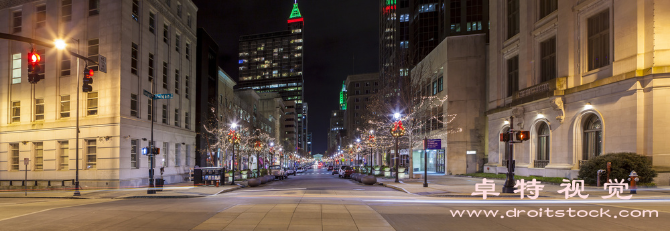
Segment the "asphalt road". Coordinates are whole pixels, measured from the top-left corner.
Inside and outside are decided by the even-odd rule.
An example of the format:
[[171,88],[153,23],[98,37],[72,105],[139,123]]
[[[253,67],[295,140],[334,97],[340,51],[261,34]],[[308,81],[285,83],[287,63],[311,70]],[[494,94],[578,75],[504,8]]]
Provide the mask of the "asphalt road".
[[[666,230],[670,225],[670,200],[661,199],[644,201],[602,200],[585,201],[573,200],[486,200],[467,198],[440,198],[411,195],[381,186],[367,186],[334,176],[325,170],[310,170],[283,181],[277,181],[254,188],[247,188],[219,195],[199,198],[98,200],[88,199],[0,199],[0,230],[469,230]],[[468,217],[467,213],[461,217],[451,215],[457,210],[498,210],[495,216],[481,214],[477,217]],[[620,210],[627,210],[622,215],[638,215],[635,211],[658,210],[658,217],[620,217]],[[600,216],[601,209],[612,217],[577,217],[588,213]],[[564,210],[564,217],[558,217],[557,210]],[[519,211],[519,217],[511,216],[514,210]]]

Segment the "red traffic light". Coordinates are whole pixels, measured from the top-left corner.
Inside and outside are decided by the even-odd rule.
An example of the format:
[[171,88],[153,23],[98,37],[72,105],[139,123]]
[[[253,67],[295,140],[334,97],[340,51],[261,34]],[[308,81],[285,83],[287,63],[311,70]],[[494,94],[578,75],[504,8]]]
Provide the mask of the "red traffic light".
[[89,69],[88,77],[92,77],[94,75],[94,71],[91,69]]
[[35,65],[39,63],[40,61],[40,55],[35,52],[32,52],[28,54],[28,60],[31,65]]

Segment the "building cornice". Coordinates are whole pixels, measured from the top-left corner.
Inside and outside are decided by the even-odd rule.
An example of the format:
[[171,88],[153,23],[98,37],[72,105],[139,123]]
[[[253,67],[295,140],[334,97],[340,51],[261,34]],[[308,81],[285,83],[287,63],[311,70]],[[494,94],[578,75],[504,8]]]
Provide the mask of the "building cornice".
[[[157,0],[148,0],[156,10],[162,14],[163,16],[167,17],[171,24],[172,25],[176,26],[179,31],[183,33],[187,33],[193,38],[197,38],[195,32],[195,28],[189,28],[182,20],[182,19],[173,14],[173,12],[168,9],[163,3]],[[197,19],[197,7],[196,9],[196,14],[191,16],[193,17],[192,23],[196,23]]]

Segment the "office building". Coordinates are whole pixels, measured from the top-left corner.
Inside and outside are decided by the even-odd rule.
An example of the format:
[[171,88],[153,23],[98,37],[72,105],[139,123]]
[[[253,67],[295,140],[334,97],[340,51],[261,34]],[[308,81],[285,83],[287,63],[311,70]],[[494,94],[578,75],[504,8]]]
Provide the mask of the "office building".
[[[155,164],[156,168],[164,167],[165,173],[155,175],[171,183],[181,182],[188,178],[189,169],[195,165],[195,87],[196,63],[193,50],[196,43],[196,6],[188,0],[178,2],[125,0],[119,1],[50,0],[46,1],[5,1],[1,4],[0,15],[0,32],[47,41],[62,39],[68,43],[68,50],[99,61],[98,55],[106,56],[107,74],[95,70],[91,92],[79,92],[81,98],[77,102],[77,92],[82,90],[77,84],[77,77],[86,63],[77,64],[77,59],[53,48],[36,46],[36,50],[41,54],[44,79],[33,85],[28,82],[26,57],[31,48],[29,43],[0,39],[0,70],[14,70],[0,73],[0,108],[0,179],[23,179],[26,175],[40,186],[60,186],[64,179],[67,187],[72,187],[68,181],[75,178],[77,143],[79,148],[79,177],[82,188],[131,187],[148,185],[149,159],[141,154],[141,148],[149,146],[152,136],[151,126],[154,121],[153,138],[156,146],[162,150]],[[174,95],[172,99],[151,100],[145,96],[144,91]],[[80,139],[75,140],[76,103],[79,103]],[[98,66],[89,62],[90,69],[98,70]],[[22,163],[26,157],[30,161],[27,166]]]

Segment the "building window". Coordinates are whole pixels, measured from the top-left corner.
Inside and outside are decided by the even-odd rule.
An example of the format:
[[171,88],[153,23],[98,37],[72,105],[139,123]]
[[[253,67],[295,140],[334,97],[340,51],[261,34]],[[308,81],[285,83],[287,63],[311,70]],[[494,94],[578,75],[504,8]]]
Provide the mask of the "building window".
[[191,157],[190,150],[191,149],[190,145],[187,144],[186,146],[185,155],[185,162],[186,166],[190,166],[191,165],[190,160],[190,155]]
[[138,45],[134,43],[132,43],[131,52],[131,73],[135,75],[138,75]]
[[610,49],[609,40],[609,10],[605,10],[589,18],[588,19],[588,70],[594,70],[609,65],[609,53]]
[[169,152],[168,147],[169,149],[169,143],[164,141],[162,150],[164,153],[162,161],[162,167],[168,167]]
[[98,92],[90,92],[88,93],[87,94],[87,115],[98,115]]
[[182,7],[181,3],[177,3],[177,16],[181,18],[182,16]]
[[187,112],[185,112],[185,127],[186,129],[190,129],[190,120],[189,113]]
[[68,170],[69,160],[69,145],[68,141],[60,141],[58,142],[59,148],[59,170]]
[[44,150],[43,143],[41,142],[35,142],[34,145],[35,153],[34,158],[34,162],[35,170],[43,170],[43,166]]
[[61,18],[62,22],[70,22],[72,17],[72,0],[62,0],[61,13]]
[[[40,67],[40,70],[37,72],[41,79],[44,79],[45,75],[46,65],[46,61],[45,56],[42,56],[39,63]],[[36,53],[41,54],[46,54],[45,50],[43,49],[41,49],[36,51],[38,52]]]
[[152,82],[154,78],[154,66],[155,68],[154,55],[150,53],[149,54],[148,72],[148,77],[150,82]]
[[89,0],[89,16],[98,15],[99,13],[99,0]]
[[135,139],[133,139],[132,141],[131,139],[131,143],[130,162],[130,166],[135,169],[139,168],[138,161],[138,146],[139,140]]
[[61,58],[61,68],[60,75],[63,76],[69,76],[71,73],[71,57],[66,53],[62,53]]
[[12,117],[11,121],[12,123],[16,122],[20,122],[20,101],[16,101],[12,102]]
[[148,105],[147,114],[147,118],[148,120],[152,120],[153,118],[153,109],[152,102],[153,104],[152,100],[153,101],[152,99],[148,99]]
[[133,116],[139,118],[138,105],[138,95],[134,94],[131,94],[131,116]]
[[163,31],[164,38],[164,42],[168,44],[169,44],[169,26],[166,24],[164,24],[164,33]]
[[96,168],[97,160],[97,151],[96,140],[92,139],[94,140],[85,140],[86,146],[86,161],[87,169],[94,169]]
[[12,55],[12,84],[16,84],[21,83],[21,76],[22,78],[21,72],[22,60],[21,53],[17,53]]
[[11,169],[9,170],[13,170],[18,171],[19,169],[19,144],[17,143],[11,143],[13,144],[9,144],[11,159]]
[[438,92],[442,92],[443,90],[443,77],[439,77],[441,78],[438,78]]
[[557,73],[556,66],[556,37],[549,38],[545,41],[541,42],[540,46],[541,54],[541,82],[544,82],[556,78]]
[[46,23],[46,5],[36,6],[36,23],[35,25],[36,29],[42,28],[45,27]]
[[192,19],[190,14],[188,14],[187,17],[187,25],[190,29],[191,27],[191,26],[192,22],[191,24]]
[[60,97],[60,114],[61,118],[69,118],[70,116],[70,95],[63,95],[61,96]]
[[433,96],[437,94],[438,90],[438,86],[437,81],[433,81],[432,86],[432,94]]
[[179,84],[180,86],[179,80],[180,82],[179,70],[176,69],[175,72],[175,84],[174,88],[175,90],[175,94],[179,94]]
[[185,77],[185,98],[188,99],[189,97],[189,77],[187,74]]
[[132,3],[132,17],[135,21],[139,21],[139,0],[133,0]]
[[355,102],[359,102],[361,100],[359,98],[355,98]]
[[181,150],[181,144],[177,143],[175,145],[175,166],[180,166],[181,164],[180,158]]
[[507,37],[508,39],[514,36],[519,33],[519,0],[507,0]]
[[185,46],[185,56],[187,60],[190,60],[190,43],[186,43]]
[[[96,62],[98,62],[99,46],[99,39],[92,39],[88,41],[88,58]],[[98,71],[98,66],[94,64],[90,64],[88,67],[92,70],[94,71]]]
[[481,0],[470,0],[466,1],[466,12],[467,10],[466,19],[466,30],[469,31],[478,31],[482,30],[483,12],[483,1]]
[[35,99],[35,120],[37,121],[44,120],[44,99]]
[[559,0],[540,0],[539,7],[541,8],[539,9],[540,13],[539,18],[543,18],[553,12],[557,10],[557,1]]
[[164,124],[168,124],[168,114],[167,105],[162,105],[162,123]]
[[156,17],[155,13],[151,12],[149,14],[149,31],[153,34],[155,34],[156,21]]
[[20,11],[15,11],[17,12],[13,12],[13,26],[12,24],[13,29],[13,33],[17,33],[21,32],[22,28],[22,12]]
[[360,83],[356,83],[355,86],[356,87],[358,87],[356,88],[360,87]]
[[180,36],[178,33],[175,38],[176,43],[175,44],[175,49],[178,54],[180,51]]
[[548,163],[550,159],[549,153],[550,143],[550,132],[547,123],[542,122],[538,128],[537,132],[538,136],[537,141],[537,146],[535,166],[537,168],[544,168]]
[[164,89],[168,89],[168,66],[167,62],[164,62],[163,65],[163,87]]
[[175,126],[180,127],[179,118],[180,118],[179,109],[175,109],[174,125]]
[[508,84],[507,88],[508,92],[507,91],[507,96],[510,97],[514,94],[513,93],[519,90],[518,69],[518,56],[516,56],[512,58],[507,60],[507,84]]
[[583,155],[582,160],[589,160],[601,155],[602,153],[602,123],[599,117],[592,114],[587,119],[585,124],[584,122],[583,147]]
[[165,0],[167,6],[171,6],[171,0]]

